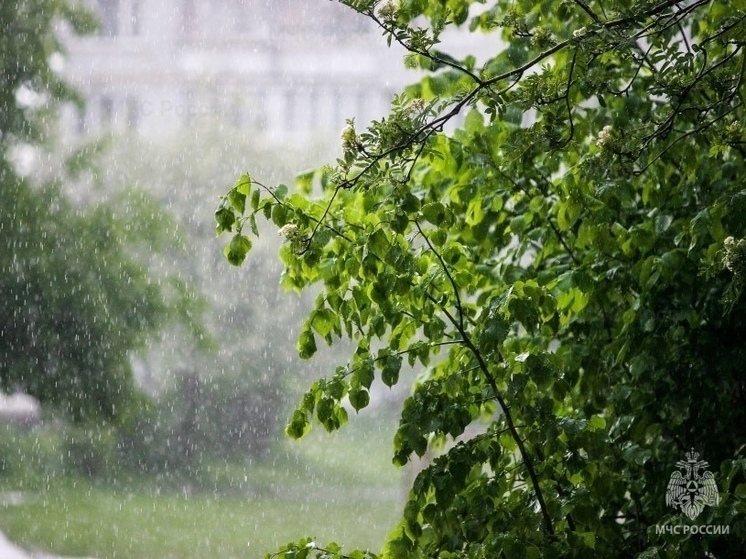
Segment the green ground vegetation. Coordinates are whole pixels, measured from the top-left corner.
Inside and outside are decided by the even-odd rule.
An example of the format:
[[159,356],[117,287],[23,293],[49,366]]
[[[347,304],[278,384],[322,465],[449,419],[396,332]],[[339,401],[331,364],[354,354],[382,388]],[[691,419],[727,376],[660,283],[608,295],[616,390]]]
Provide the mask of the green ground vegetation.
[[[80,475],[65,453],[66,437],[48,430],[22,433],[7,427],[0,430],[0,439],[15,438],[15,454],[2,453],[6,472],[0,480],[0,530],[24,547],[69,556],[114,557],[128,559],[203,557],[237,558],[255,557],[304,531],[326,541],[338,536],[358,548],[379,548],[401,511],[404,496],[402,476],[385,457],[389,453],[392,425],[376,420],[378,427],[362,424],[332,438],[316,433],[301,443],[283,442],[264,460],[203,461],[200,466],[187,473],[122,477],[116,481]],[[333,462],[325,451],[335,449]],[[20,504],[10,497],[20,496]]]

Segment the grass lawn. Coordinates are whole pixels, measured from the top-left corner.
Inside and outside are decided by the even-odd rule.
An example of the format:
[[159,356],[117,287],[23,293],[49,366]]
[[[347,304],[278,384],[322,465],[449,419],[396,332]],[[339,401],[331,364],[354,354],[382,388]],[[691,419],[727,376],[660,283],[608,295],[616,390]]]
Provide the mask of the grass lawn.
[[91,480],[51,476],[47,482],[25,484],[0,478],[0,491],[20,490],[26,498],[22,504],[0,504],[0,527],[10,539],[25,547],[68,556],[91,556],[100,559],[201,559],[260,558],[280,545],[307,536],[316,537],[319,542],[336,541],[347,549],[368,548],[378,552],[384,538],[399,518],[404,498],[401,475],[390,463],[390,442],[393,430],[379,431],[370,422],[353,422],[333,436],[314,432],[301,442],[283,442],[269,461],[246,464],[211,464],[203,468],[200,491],[192,491],[186,486],[181,490],[159,490],[149,483],[123,486],[96,484]]
[[393,524],[398,509],[391,503],[371,503],[364,499],[355,500],[352,494],[345,500],[306,502],[267,498],[243,499],[226,497],[124,494],[101,488],[54,488],[44,495],[37,495],[24,505],[0,507],[0,523],[10,538],[26,546],[70,556],[93,556],[101,558],[161,559],[208,558],[257,558],[285,543],[305,535],[317,537],[321,541],[335,540],[354,547],[379,547],[386,532]]

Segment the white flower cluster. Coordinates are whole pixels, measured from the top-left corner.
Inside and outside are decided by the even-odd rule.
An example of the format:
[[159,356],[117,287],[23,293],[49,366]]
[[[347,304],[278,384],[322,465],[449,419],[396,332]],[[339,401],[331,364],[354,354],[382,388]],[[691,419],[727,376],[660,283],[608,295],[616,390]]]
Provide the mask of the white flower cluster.
[[613,128],[611,125],[607,125],[599,132],[596,143],[597,147],[602,150],[609,146],[613,141]]
[[378,8],[377,13],[378,17],[385,21],[393,21],[396,17],[396,13],[398,10],[398,2],[395,0],[384,0]]
[[354,149],[357,145],[357,134],[352,121],[348,121],[347,125],[342,131],[341,136],[340,134],[343,149],[348,150]]
[[576,29],[573,33],[573,37],[577,38],[585,34],[587,30],[586,27],[582,27],[578,29]]
[[408,107],[410,115],[414,118],[418,117],[422,114],[425,109],[425,103],[424,99],[420,98],[415,98],[409,103]]
[[291,241],[295,240],[298,236],[298,225],[291,223],[288,223],[278,230],[278,235],[284,237],[286,240]]
[[725,253],[723,261],[726,268],[730,271],[736,273],[742,272],[742,269],[746,269],[746,239],[735,239],[731,235],[725,239],[723,244],[724,246]]

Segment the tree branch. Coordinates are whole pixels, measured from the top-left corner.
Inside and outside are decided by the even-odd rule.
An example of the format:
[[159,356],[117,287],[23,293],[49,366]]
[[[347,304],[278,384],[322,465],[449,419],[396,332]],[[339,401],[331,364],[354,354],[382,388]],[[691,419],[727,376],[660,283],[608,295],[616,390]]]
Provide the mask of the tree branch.
[[[554,526],[545,501],[531,456],[528,451],[523,440],[518,431],[506,402],[480,351],[473,342],[463,326],[462,314],[457,320],[446,307],[431,299],[433,303],[440,306],[445,315],[461,336],[463,344],[474,356],[504,416],[508,430],[516,444],[531,481],[544,522],[545,528],[550,535],[554,535]],[[456,291],[455,283],[446,269],[446,274],[452,282]],[[441,258],[441,264],[445,269],[445,265]]]
[[437,258],[440,263],[441,267],[446,275],[453,291],[456,301],[455,305],[458,313],[458,327],[460,331],[464,331],[464,314],[458,287],[444,260],[440,254],[432,244],[421,228],[418,221],[414,219],[415,226],[425,241],[429,248]]
[[587,13],[595,23],[600,23],[601,21],[599,17],[594,13],[590,7],[585,1],[581,0],[573,0],[577,5],[581,7],[581,9]]

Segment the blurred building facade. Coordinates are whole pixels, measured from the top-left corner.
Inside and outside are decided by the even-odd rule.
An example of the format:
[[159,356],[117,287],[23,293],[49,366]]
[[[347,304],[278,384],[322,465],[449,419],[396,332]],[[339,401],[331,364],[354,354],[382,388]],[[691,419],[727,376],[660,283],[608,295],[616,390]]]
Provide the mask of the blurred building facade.
[[195,122],[204,119],[259,136],[268,143],[300,142],[343,129],[345,118],[356,117],[361,123],[385,115],[392,95],[411,79],[400,62],[402,52],[388,47],[374,23],[335,1],[321,0],[84,0],[87,5],[98,14],[101,22],[98,34],[86,37],[69,37],[63,74],[87,98],[86,110],[68,109],[63,121],[66,131],[80,136],[112,129],[119,132],[129,130],[154,138],[183,133]]

